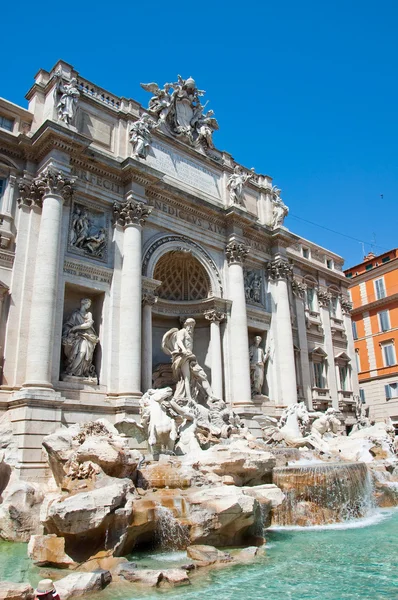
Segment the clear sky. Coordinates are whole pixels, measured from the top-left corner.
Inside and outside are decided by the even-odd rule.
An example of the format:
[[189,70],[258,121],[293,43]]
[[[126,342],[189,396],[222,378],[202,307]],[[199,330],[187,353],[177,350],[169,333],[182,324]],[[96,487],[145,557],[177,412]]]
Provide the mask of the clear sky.
[[140,88],[140,81],[163,83],[176,80],[177,74],[194,77],[199,88],[207,90],[208,107],[214,110],[220,126],[214,137],[216,146],[231,153],[238,162],[273,177],[291,211],[284,224],[291,230],[344,256],[347,267],[362,261],[363,251],[360,243],[308,223],[309,221],[366,242],[364,250],[379,253],[397,246],[398,186],[397,168],[398,160],[398,0],[295,0],[228,2],[131,2],[115,3],[102,1],[73,3],[61,1],[24,2],[6,2],[2,9],[0,96],[26,107],[24,96],[39,68],[50,69],[59,58],[73,65],[81,75],[115,94],[134,98],[146,106],[150,95]]

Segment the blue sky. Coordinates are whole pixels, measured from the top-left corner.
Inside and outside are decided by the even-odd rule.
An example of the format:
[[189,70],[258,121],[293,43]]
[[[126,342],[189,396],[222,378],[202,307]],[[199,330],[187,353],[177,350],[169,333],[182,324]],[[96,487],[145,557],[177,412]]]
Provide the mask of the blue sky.
[[290,210],[286,225],[291,230],[344,256],[347,267],[361,261],[363,255],[361,243],[305,222],[312,222],[364,241],[366,253],[372,248],[377,254],[397,246],[398,188],[397,168],[398,160],[398,1],[336,0],[327,3],[319,0],[296,0],[195,3],[182,2],[112,3],[100,1],[79,3],[53,2],[6,4],[2,11],[0,95],[26,107],[24,96],[39,68],[50,69],[59,58],[71,63],[82,75],[113,93],[134,98],[147,106],[149,96],[138,83],[155,81],[161,84],[176,79],[177,74],[194,77],[199,87],[207,91],[208,107],[215,111],[220,127],[214,138],[217,147],[229,152],[242,164],[272,176]]

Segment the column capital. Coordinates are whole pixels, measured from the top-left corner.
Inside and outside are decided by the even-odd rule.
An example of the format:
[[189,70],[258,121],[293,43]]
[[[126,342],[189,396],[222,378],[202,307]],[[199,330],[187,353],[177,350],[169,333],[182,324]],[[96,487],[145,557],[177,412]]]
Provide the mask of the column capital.
[[340,302],[341,304],[341,308],[344,316],[345,315],[350,315],[353,307],[352,303],[347,299],[343,298],[342,297]]
[[318,298],[318,302],[320,306],[325,308],[329,306],[332,296],[329,292],[325,291],[327,290],[318,289],[318,294],[317,292]]
[[211,322],[219,323],[223,322],[226,318],[226,314],[220,311],[218,311],[214,309],[209,309],[211,310],[208,310],[203,313],[206,320],[210,321]]
[[48,195],[56,195],[61,196],[65,200],[70,199],[73,194],[74,186],[76,179],[68,176],[63,172],[53,167],[46,167],[37,177],[32,180],[24,179],[19,182],[19,194],[18,202],[19,206],[42,207],[44,197]]
[[268,273],[269,278],[273,280],[284,279],[291,279],[293,275],[293,267],[286,260],[278,258],[271,261],[265,262],[265,267]]
[[293,278],[291,282],[292,286],[292,290],[295,297],[302,299],[304,299],[307,286],[305,283],[300,281],[295,278]]
[[250,247],[242,243],[238,243],[233,241],[227,244],[225,248],[226,257],[229,265],[236,263],[242,264],[250,251]]
[[142,295],[142,304],[143,306],[147,305],[152,306],[158,301],[158,296],[157,296],[152,292],[147,290],[143,290]]
[[131,225],[136,225],[143,226],[152,211],[152,208],[141,202],[130,199],[121,203],[114,203],[113,209],[114,217],[114,224],[118,224],[124,227]]

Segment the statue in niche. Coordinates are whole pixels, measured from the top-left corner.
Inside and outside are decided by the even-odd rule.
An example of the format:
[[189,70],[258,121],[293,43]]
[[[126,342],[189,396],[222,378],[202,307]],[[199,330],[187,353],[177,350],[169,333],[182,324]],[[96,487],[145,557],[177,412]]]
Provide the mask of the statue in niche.
[[146,160],[152,143],[152,136],[151,131],[158,126],[150,117],[148,114],[143,114],[138,121],[133,124],[130,133],[130,141],[133,146],[132,155]]
[[185,80],[179,74],[177,82],[171,83],[166,83],[162,89],[155,83],[141,84],[142,88],[154,94],[149,101],[148,112],[158,117],[158,127],[162,126],[164,131],[197,148],[213,148],[212,133],[219,128],[212,110],[204,114],[205,105],[201,104],[200,97],[204,95],[205,91],[197,89],[195,80],[190,77]]
[[205,372],[202,367],[198,364],[196,357],[193,353],[193,334],[196,323],[193,318],[189,318],[185,321],[182,329],[173,328],[164,335],[162,341],[162,350],[172,357],[172,363],[173,375],[177,383],[176,389],[174,397],[177,401],[196,401],[200,398],[206,400],[213,397],[213,393]]
[[94,365],[92,364],[94,351],[99,339],[94,329],[94,322],[90,311],[91,303],[90,299],[85,298],[81,300],[80,308],[76,309],[64,323],[62,333],[62,345],[65,357],[65,365],[64,374],[75,377],[80,377],[97,380],[97,376]]
[[250,302],[258,304],[261,304],[261,298],[262,278],[259,272],[253,271],[245,271],[244,275],[244,279],[245,295],[246,302]]
[[269,358],[270,352],[268,348],[265,352],[260,345],[262,341],[262,337],[257,335],[254,339],[254,343],[249,347],[251,383],[252,396],[261,395],[264,382],[264,378],[265,366]]
[[60,98],[57,104],[58,116],[59,119],[69,125],[73,123],[77,110],[80,93],[77,86],[77,78],[72,78],[69,83],[64,83],[62,80],[62,72],[57,72],[56,74],[58,81],[56,88],[56,93]]
[[280,197],[281,190],[275,186],[273,186],[271,191],[272,197],[272,205],[273,211],[272,218],[272,222],[271,224],[272,228],[276,228],[282,226],[285,218],[289,211],[288,207],[284,203]]
[[229,195],[231,204],[236,204],[240,206],[244,206],[244,202],[243,187],[247,181],[253,177],[254,172],[254,168],[252,168],[250,173],[244,173],[239,165],[235,165],[233,174],[229,178],[227,183],[227,187],[229,191]]
[[79,250],[89,256],[102,259],[106,251],[107,237],[106,228],[99,226],[98,217],[96,225],[94,222],[95,216],[90,219],[87,211],[83,206],[75,205],[71,219],[71,223],[69,235],[69,245],[74,248]]

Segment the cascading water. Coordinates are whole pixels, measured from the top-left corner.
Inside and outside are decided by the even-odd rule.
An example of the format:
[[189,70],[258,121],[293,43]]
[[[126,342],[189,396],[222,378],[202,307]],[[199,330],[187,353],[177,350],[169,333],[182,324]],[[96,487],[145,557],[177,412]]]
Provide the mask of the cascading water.
[[283,467],[273,469],[273,481],[286,495],[285,501],[273,512],[273,524],[282,525],[296,525],[303,526],[336,523],[366,516],[374,507],[372,479],[366,465],[362,463],[333,464],[329,463]]
[[160,505],[155,508],[156,527],[155,536],[162,550],[176,550],[186,548],[189,543],[189,535],[188,528],[182,524],[174,517],[173,513],[170,509]]

